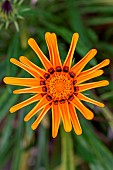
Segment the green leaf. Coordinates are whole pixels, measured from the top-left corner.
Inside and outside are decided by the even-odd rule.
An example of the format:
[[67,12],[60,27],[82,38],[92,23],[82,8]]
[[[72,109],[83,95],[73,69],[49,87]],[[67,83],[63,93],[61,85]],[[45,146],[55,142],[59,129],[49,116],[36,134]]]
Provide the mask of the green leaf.
[[37,145],[38,149],[37,159],[36,163],[37,161],[35,168],[35,170],[39,169],[43,167],[48,170],[49,170],[49,164],[48,157],[49,159],[48,154],[48,142],[47,138],[48,140],[46,133],[46,129],[41,125],[40,124],[39,129],[38,141]]

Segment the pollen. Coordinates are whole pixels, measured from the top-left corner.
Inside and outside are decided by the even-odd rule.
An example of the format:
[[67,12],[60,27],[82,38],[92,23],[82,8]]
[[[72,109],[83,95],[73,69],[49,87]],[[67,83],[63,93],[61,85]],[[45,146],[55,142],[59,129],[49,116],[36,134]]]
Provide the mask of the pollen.
[[72,94],[73,94],[74,91],[73,80],[69,75],[68,73],[62,72],[58,73],[60,72],[55,72],[55,73],[51,75],[49,79],[46,82],[47,88],[47,92],[50,96],[51,94],[51,96],[54,101],[57,100],[68,99],[68,97]]

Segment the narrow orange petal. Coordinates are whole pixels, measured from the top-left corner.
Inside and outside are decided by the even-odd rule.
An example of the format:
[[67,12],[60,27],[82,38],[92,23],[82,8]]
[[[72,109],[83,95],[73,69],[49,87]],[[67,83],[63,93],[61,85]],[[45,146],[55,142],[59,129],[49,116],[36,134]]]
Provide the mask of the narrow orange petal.
[[40,79],[38,78],[21,78],[9,77],[5,77],[4,80],[5,83],[8,84],[13,85],[26,86],[31,86],[29,87],[34,86],[39,86],[40,84]]
[[55,105],[53,102],[52,104],[52,136],[54,139],[57,135],[60,123],[60,111],[58,105],[59,104]]
[[62,67],[62,65],[59,53],[57,42],[57,38],[55,33],[52,33],[51,35],[51,39],[53,50],[54,55],[53,64],[55,67],[60,66]]
[[88,74],[92,72],[94,72],[99,69],[108,65],[109,65],[110,61],[109,59],[106,59],[97,65],[87,70],[80,73],[79,76],[84,76],[82,75]]
[[95,88],[109,85],[109,82],[107,80],[103,80],[101,81],[95,82],[83,84],[77,86],[78,88],[79,93],[80,92],[84,91]]
[[48,49],[49,50],[50,62],[53,64],[54,55],[53,50],[51,39],[51,35],[48,31],[45,35],[45,38]]
[[46,93],[42,91],[42,86],[38,86],[40,87],[34,87],[21,89],[15,90],[12,92],[15,94],[30,93]]
[[38,56],[41,61],[43,64],[46,70],[48,71],[49,68],[53,68],[52,64],[50,62],[40,49],[38,45],[34,39],[32,38],[31,37],[28,41],[28,43]]
[[66,103],[59,103],[59,107],[61,112],[60,111],[62,119],[65,131],[68,132],[70,132],[72,128],[71,121],[70,120],[69,109],[67,101],[64,102]]
[[71,43],[68,54],[67,55],[67,56],[63,65],[63,67],[66,66],[70,68],[71,66],[72,60],[76,46],[79,36],[79,34],[78,33],[74,33],[72,39]]
[[85,57],[82,58],[76,65],[72,67],[70,71],[74,72],[76,75],[79,75],[80,73],[88,62],[96,55],[97,51],[96,49],[93,49],[89,51],[85,56]]
[[80,93],[78,93],[77,98],[78,96],[79,100],[81,100],[91,103],[100,107],[104,107],[104,104],[100,102],[94,100],[90,98],[89,98],[86,96]]
[[38,117],[32,125],[31,127],[34,131],[36,129],[43,118],[48,111],[51,107],[51,105],[49,104],[46,106],[45,107],[39,115]]
[[76,78],[77,82],[77,84],[79,84],[86,81],[99,76],[103,74],[104,73],[103,70],[96,70],[96,71],[92,73],[92,72],[83,76],[79,76]]
[[28,59],[24,56],[22,56],[19,58],[21,62],[29,67],[37,72],[40,76],[44,78],[44,74],[47,73],[44,69],[42,69],[33,63]]
[[12,113],[22,108],[35,102],[41,99],[42,98],[41,94],[37,94],[28,99],[15,105],[10,108],[10,112]]
[[75,95],[73,100],[70,100],[70,103],[74,105],[82,114],[85,118],[89,120],[93,119],[94,115],[92,111],[91,111],[82,104],[79,99],[78,99]]
[[80,125],[76,111],[74,107],[70,102],[69,105],[69,110],[70,116],[74,129],[74,130],[77,135],[81,135],[82,134],[82,130]]
[[30,68],[17,60],[13,58],[11,58],[10,61],[12,63],[23,69],[29,73],[33,76],[35,77],[39,77],[39,75],[36,71],[31,68]]
[[47,100],[47,96],[46,95],[37,103],[39,104],[35,104],[37,105],[25,116],[24,121],[28,121],[30,119],[40,110],[50,103],[52,102],[49,100]]

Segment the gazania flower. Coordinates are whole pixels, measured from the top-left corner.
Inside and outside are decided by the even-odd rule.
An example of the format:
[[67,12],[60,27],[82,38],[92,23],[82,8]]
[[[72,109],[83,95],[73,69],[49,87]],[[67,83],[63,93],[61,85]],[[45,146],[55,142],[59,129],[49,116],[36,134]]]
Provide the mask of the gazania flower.
[[109,59],[106,59],[99,64],[85,71],[82,71],[86,64],[96,55],[97,51],[96,49],[90,50],[78,63],[71,67],[72,60],[75,48],[79,37],[77,33],[73,34],[73,35],[69,51],[65,60],[62,65],[58,50],[56,34],[47,32],[45,35],[46,42],[48,47],[50,58],[50,62],[40,49],[35,40],[31,38],[28,41],[28,43],[38,56],[42,63],[45,69],[40,68],[29,60],[24,56],[21,56],[19,61],[13,58],[10,59],[11,62],[16,65],[23,69],[29,73],[34,77],[32,78],[20,78],[8,77],[4,78],[4,82],[7,84],[22,86],[26,86],[27,88],[18,89],[13,91],[14,94],[31,93],[35,95],[26,100],[18,104],[17,104],[10,108],[10,112],[12,113],[32,103],[39,101],[33,109],[25,116],[24,121],[28,121],[35,115],[36,115],[39,110],[41,110],[40,114],[32,125],[31,127],[33,130],[36,129],[39,124],[44,116],[50,108],[52,111],[52,136],[56,138],[59,127],[61,118],[62,119],[65,131],[67,132],[71,131],[73,125],[76,134],[80,135],[82,132],[82,130],[77,116],[76,109],[78,109],[86,119],[91,120],[94,116],[92,111],[87,108],[81,101],[85,101],[91,103],[100,107],[104,107],[104,104],[94,100],[81,93],[84,91],[95,88],[108,85],[110,83],[106,80],[90,83],[82,83],[91,79],[99,76],[103,74],[101,68],[109,64]]

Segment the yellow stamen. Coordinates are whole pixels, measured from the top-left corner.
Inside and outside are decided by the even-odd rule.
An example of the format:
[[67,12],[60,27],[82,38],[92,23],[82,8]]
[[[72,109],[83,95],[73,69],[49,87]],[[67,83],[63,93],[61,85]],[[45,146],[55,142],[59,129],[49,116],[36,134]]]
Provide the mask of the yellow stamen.
[[72,80],[69,75],[65,73],[54,73],[48,80],[46,83],[48,91],[48,92],[54,99],[55,100],[67,99],[69,96],[70,95],[74,92],[74,90],[72,82],[73,78]]

